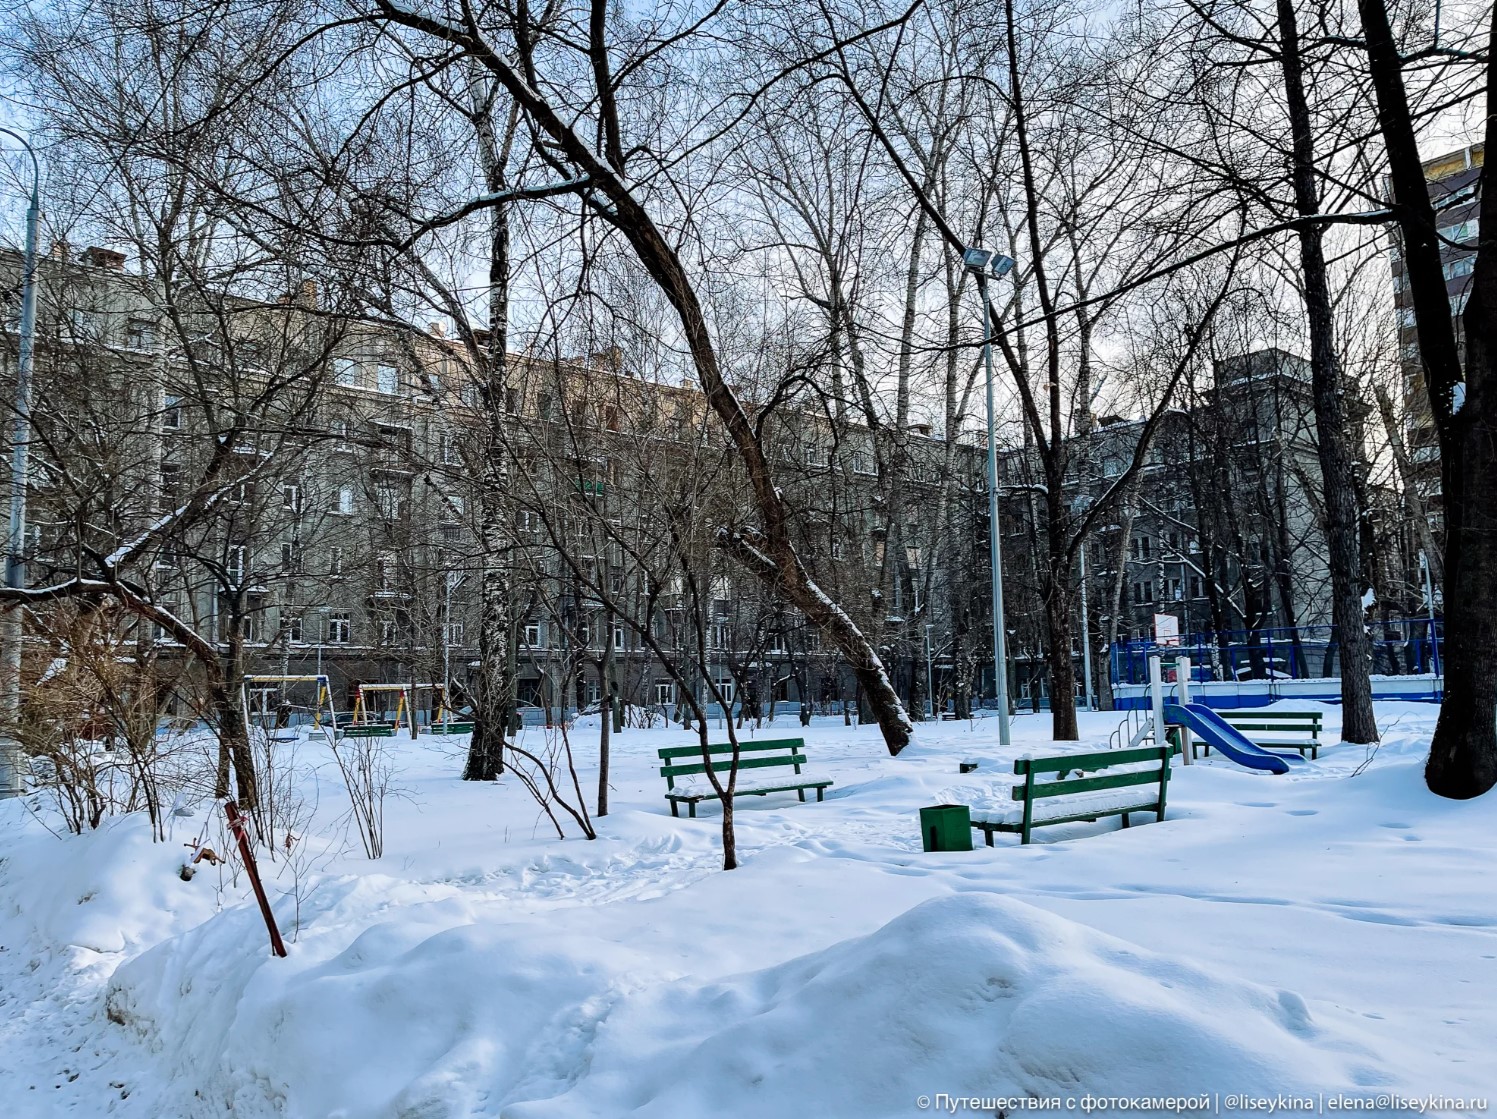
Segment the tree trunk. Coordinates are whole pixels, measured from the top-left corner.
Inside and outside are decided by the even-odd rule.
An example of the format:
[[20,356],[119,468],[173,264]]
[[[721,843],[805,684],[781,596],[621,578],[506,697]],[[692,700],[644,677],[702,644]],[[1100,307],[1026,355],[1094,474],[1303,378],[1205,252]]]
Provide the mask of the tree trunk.
[[[1344,742],[1367,743],[1378,741],[1370,678],[1370,650],[1362,601],[1365,584],[1361,567],[1360,529],[1353,458],[1349,444],[1341,373],[1334,343],[1334,321],[1323,247],[1324,227],[1316,225],[1303,227],[1299,233],[1303,288],[1310,337],[1312,388],[1325,508],[1334,622],[1340,634],[1340,670]],[[1308,217],[1319,212],[1310,112],[1305,88],[1298,27],[1293,0],[1277,0],[1281,40],[1280,62],[1284,75],[1293,141],[1293,172],[1296,209]]]
[[610,734],[614,702],[613,696],[605,690],[600,721],[599,770],[596,816],[601,818],[608,814],[608,790],[610,747]]
[[[482,396],[485,424],[480,496],[481,603],[480,607],[479,672],[474,726],[463,780],[492,782],[503,772],[511,681],[512,615],[508,571],[510,536],[506,504],[508,481],[505,465],[504,428],[506,421],[508,380],[508,289],[510,276],[508,207],[499,204],[491,210],[488,304],[489,324]],[[504,169],[491,129],[491,119],[486,107],[476,118],[488,189],[498,191],[504,184]]]
[[[1446,525],[1446,601],[1444,655],[1445,695],[1426,767],[1426,784],[1436,794],[1460,800],[1482,795],[1497,784],[1497,557],[1497,504],[1491,497],[1497,482],[1497,385],[1492,384],[1497,355],[1497,255],[1492,250],[1491,231],[1497,220],[1497,192],[1483,191],[1481,205],[1482,241],[1475,263],[1472,292],[1463,319],[1467,340],[1464,406],[1456,409],[1457,388],[1463,380],[1442,270],[1436,218],[1420,163],[1418,144],[1402,74],[1402,60],[1383,0],[1359,0],[1370,75],[1378,103],[1378,121],[1387,149],[1427,389],[1440,441]],[[1497,143],[1497,23],[1489,23],[1487,145]]]

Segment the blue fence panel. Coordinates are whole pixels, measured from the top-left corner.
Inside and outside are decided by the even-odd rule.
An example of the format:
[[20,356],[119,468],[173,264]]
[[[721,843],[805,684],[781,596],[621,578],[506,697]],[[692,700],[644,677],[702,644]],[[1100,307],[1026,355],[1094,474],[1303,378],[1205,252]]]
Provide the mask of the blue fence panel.
[[[1172,657],[1182,655],[1191,657],[1194,678],[1199,682],[1216,681],[1334,678],[1340,675],[1340,651],[1335,626],[1304,626],[1185,634],[1178,645],[1161,646],[1149,638],[1115,643],[1109,654],[1113,684],[1148,684],[1148,657],[1156,653]],[[1443,630],[1440,619],[1414,618],[1370,625],[1372,674],[1390,676],[1438,674]]]

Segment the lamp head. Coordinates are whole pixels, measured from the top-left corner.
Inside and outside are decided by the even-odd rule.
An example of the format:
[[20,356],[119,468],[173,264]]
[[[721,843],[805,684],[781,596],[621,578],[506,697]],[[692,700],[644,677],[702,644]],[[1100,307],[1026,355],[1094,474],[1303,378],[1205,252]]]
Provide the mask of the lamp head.
[[1015,262],[1009,257],[997,252],[976,247],[969,247],[963,251],[963,264],[968,270],[977,274],[1000,278],[1012,270]]

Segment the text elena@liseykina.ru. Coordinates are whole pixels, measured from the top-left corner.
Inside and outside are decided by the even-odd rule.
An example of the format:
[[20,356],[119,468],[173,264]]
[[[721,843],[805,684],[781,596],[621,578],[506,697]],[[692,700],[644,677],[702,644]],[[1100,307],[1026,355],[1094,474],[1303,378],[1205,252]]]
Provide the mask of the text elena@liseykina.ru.
[[916,1109],[947,1114],[973,1113],[1004,1117],[1026,1112],[1050,1112],[1170,1114],[1198,1114],[1219,1115],[1244,1112],[1266,1115],[1282,1114],[1385,1113],[1474,1115],[1487,1112],[1489,1104],[1487,1097],[1456,1097],[1437,1094],[1409,1096],[1388,1092],[1365,1094],[1336,1093],[1257,1095],[1241,1093],[1204,1093],[1186,1096],[1110,1096],[1090,1094],[1044,1097],[1019,1096],[1013,1097],[965,1095],[940,1092],[916,1098]]

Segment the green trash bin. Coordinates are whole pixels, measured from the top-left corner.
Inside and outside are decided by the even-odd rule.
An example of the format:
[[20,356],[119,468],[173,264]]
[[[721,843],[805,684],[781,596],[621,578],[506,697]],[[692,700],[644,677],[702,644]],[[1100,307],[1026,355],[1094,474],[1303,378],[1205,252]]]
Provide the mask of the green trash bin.
[[952,804],[923,807],[920,811],[920,818],[923,847],[926,852],[955,851],[972,851],[972,832],[969,806]]

